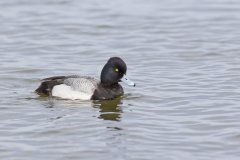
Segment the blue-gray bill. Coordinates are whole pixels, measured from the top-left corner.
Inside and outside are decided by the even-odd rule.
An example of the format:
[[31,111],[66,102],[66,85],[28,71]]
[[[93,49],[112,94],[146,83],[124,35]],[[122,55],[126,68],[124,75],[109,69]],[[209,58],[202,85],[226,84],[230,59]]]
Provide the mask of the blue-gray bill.
[[123,82],[130,86],[134,86],[135,88],[136,84],[132,81],[131,81],[125,74],[121,80]]

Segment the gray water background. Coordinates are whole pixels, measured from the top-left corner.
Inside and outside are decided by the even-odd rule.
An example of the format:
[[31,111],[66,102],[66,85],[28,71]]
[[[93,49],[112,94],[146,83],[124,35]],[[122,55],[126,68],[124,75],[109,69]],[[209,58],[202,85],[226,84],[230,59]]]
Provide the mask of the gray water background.
[[[234,160],[239,160],[240,156],[240,1],[235,0],[114,0],[19,0],[0,0],[0,145],[0,159],[17,160],[40,160],[44,159],[61,160],[97,159],[136,160],[146,159],[157,160],[179,160],[188,159],[211,160],[215,159]],[[38,96],[33,92],[39,84],[41,79],[49,76],[78,74],[99,77],[102,67],[111,56],[121,56],[128,65],[128,76],[138,85],[134,88],[123,85],[126,93],[123,97],[115,100],[99,102],[50,99]]]

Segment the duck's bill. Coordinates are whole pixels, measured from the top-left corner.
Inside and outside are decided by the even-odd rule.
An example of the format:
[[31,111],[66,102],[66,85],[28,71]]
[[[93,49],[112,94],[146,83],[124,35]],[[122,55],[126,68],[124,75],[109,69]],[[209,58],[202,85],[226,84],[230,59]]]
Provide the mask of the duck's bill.
[[136,84],[132,81],[131,81],[125,74],[121,80],[123,82],[130,86],[134,86],[135,88]]

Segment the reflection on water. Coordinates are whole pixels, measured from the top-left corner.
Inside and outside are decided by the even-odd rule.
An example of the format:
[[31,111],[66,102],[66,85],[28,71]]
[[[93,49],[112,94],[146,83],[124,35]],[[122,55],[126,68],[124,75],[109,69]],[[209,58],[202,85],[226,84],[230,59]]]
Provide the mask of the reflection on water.
[[122,97],[119,97],[119,98],[112,100],[98,101],[94,101],[94,107],[98,107],[100,109],[99,113],[100,111],[100,116],[98,118],[106,120],[120,121],[121,117],[122,110],[120,106],[119,106],[121,103]]

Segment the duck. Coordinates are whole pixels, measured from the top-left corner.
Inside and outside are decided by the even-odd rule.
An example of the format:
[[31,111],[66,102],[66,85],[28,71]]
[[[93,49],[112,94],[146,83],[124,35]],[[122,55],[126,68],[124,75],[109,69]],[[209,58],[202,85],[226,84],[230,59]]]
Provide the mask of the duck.
[[109,100],[114,99],[118,97],[123,96],[124,92],[123,87],[118,82],[124,82],[130,86],[136,86],[136,84],[129,79],[126,75],[127,70],[127,66],[125,62],[119,57],[111,57],[104,66],[101,72],[100,80],[89,76],[73,75],[65,76],[57,76],[45,78],[41,80],[41,84],[35,91],[38,95],[42,96],[55,97],[66,99],[77,100],[75,99],[84,100]]

